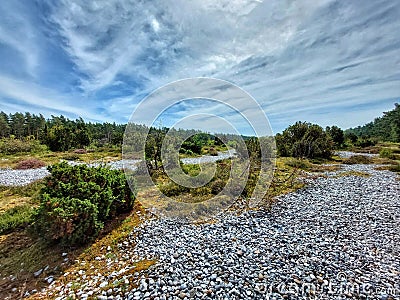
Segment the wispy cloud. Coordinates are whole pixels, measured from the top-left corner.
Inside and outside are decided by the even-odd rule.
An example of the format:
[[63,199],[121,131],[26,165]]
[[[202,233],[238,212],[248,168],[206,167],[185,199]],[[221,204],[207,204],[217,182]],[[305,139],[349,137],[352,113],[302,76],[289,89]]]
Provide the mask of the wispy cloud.
[[[86,118],[101,118],[125,122],[140,100],[151,91],[171,81],[189,77],[209,76],[230,81],[242,87],[255,97],[271,120],[274,130],[278,131],[299,119],[317,122],[323,125],[336,124],[343,127],[354,126],[368,121],[393,106],[393,102],[400,97],[400,36],[397,32],[400,27],[400,2],[395,0],[365,1],[304,0],[300,1],[209,0],[197,1],[172,0],[146,1],[113,0],[102,2],[76,0],[72,1],[44,1],[39,4],[15,1],[0,3],[0,80],[4,80],[0,87],[0,102],[11,109],[13,99],[27,104],[25,111],[37,101],[40,106],[72,113],[80,112]],[[182,106],[174,111],[174,117],[186,115],[193,109],[192,105]],[[4,87],[13,80],[26,83],[26,87],[20,84],[14,93]],[[31,84],[40,87],[39,97],[33,101],[29,93]],[[208,104],[207,111],[216,111],[221,108]]]

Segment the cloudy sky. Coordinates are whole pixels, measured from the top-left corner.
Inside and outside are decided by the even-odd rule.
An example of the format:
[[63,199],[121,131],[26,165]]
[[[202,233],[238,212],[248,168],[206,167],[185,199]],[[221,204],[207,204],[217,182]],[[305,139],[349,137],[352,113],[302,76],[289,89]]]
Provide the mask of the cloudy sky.
[[[253,96],[269,119],[274,131],[278,132],[298,120],[315,122],[324,126],[335,124],[345,128],[365,123],[394,107],[394,103],[400,101],[400,0],[376,1],[354,0],[350,1],[312,0],[221,0],[99,1],[14,1],[0,2],[0,110],[8,112],[29,111],[47,116],[61,114],[74,118],[81,115],[85,120],[126,122],[138,103],[148,94],[171,81],[191,77],[213,77],[236,84]],[[170,109],[164,120],[166,125],[194,112],[225,112],[218,103],[213,104],[208,101],[192,100]]]

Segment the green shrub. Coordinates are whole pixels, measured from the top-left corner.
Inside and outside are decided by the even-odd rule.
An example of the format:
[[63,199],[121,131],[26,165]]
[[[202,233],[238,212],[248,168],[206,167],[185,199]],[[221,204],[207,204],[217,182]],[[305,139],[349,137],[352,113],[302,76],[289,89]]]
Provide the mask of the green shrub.
[[24,206],[19,206],[9,209],[3,213],[0,214],[0,234],[5,234],[10,232],[18,228],[21,228],[26,226],[31,222],[34,210],[30,205],[22,205]]
[[380,150],[379,154],[381,158],[395,159],[396,157],[392,150],[393,149],[386,148],[384,148]]
[[184,164],[186,165],[182,165],[182,171],[192,177],[197,176],[201,171],[201,169],[199,165],[197,164]]
[[36,153],[46,151],[47,147],[44,145],[40,144],[40,142],[36,140],[28,140],[24,141],[24,140],[17,139],[10,137],[12,138],[1,138],[0,141],[0,153],[6,154],[27,153],[31,152],[32,153]]
[[355,144],[355,146],[362,147],[362,148],[369,147],[376,145],[377,142],[375,140],[367,138],[360,138],[360,140],[359,138]]
[[331,138],[319,125],[302,122],[296,122],[295,124],[290,126],[281,133],[276,135],[276,143],[278,152],[280,156],[306,158],[328,158],[332,155],[333,145]]
[[51,174],[46,180],[45,186],[41,191],[40,199],[41,203],[36,213],[34,226],[37,232],[47,239],[55,241],[60,241],[64,244],[74,245],[88,242],[97,236],[106,221],[121,213],[130,211],[133,207],[136,191],[132,192],[128,184],[122,171],[101,167],[92,168],[85,165],[70,166],[65,162],[47,168]]

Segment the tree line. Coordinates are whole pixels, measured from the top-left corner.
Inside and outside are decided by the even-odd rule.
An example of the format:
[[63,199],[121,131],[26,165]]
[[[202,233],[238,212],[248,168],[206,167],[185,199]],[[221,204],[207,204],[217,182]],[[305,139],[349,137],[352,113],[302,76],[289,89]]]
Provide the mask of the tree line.
[[371,139],[375,141],[394,142],[400,142],[400,105],[397,103],[395,103],[395,107],[392,111],[384,112],[382,117],[378,117],[373,121],[362,126],[360,126],[346,130],[345,134],[354,140],[358,139]]
[[42,114],[36,115],[28,112],[24,113],[17,112],[13,114],[7,114],[1,110],[0,115],[0,138],[14,138],[22,140],[36,140],[43,144],[48,146],[51,151],[66,151],[70,149],[87,147],[92,144],[99,146],[107,144],[112,145],[122,145],[123,137],[126,125],[111,123],[96,123],[86,122],[81,118],[75,120],[71,120],[63,116],[51,116],[51,118],[46,119]]
[[[146,156],[152,157],[155,162],[159,159],[162,141],[170,129],[169,137],[183,142],[181,152],[200,154],[202,147],[214,139],[213,143],[220,144],[221,140],[230,141],[238,140],[239,136],[227,134],[218,134],[216,138],[209,134],[196,130],[177,129],[164,127],[151,127],[135,124],[97,123],[85,122],[82,118],[71,120],[63,116],[53,116],[47,119],[41,115],[17,112],[11,115],[0,111],[0,138],[10,138],[36,140],[47,146],[53,151],[64,151],[91,146],[116,145],[121,146],[127,126],[129,134],[124,137],[128,140],[132,140],[132,151],[141,151],[141,145],[135,141],[146,141]],[[365,125],[343,131],[342,129],[336,126],[331,126],[324,129],[320,125],[303,122],[297,122],[275,136],[278,154],[282,156],[304,157],[308,158],[323,157],[329,157],[334,149],[339,149],[351,145],[364,147],[382,141],[400,142],[400,106],[397,102],[394,109],[388,112],[384,112],[383,116]],[[242,136],[245,140],[250,138]]]

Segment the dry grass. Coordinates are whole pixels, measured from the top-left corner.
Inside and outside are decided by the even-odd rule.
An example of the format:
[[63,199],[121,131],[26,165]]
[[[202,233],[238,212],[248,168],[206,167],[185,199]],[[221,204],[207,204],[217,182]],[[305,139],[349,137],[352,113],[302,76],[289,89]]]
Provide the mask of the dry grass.
[[4,212],[7,210],[17,206],[30,205],[37,205],[38,202],[36,198],[42,186],[42,181],[37,181],[30,184],[23,186],[0,186],[0,213]]
[[343,163],[346,164],[371,164],[373,163],[373,159],[364,155],[354,155],[348,158],[343,160]]
[[351,176],[357,176],[366,178],[371,177],[371,174],[367,173],[368,172],[354,171],[345,171],[347,172],[342,172],[334,176],[334,178],[337,178]]

